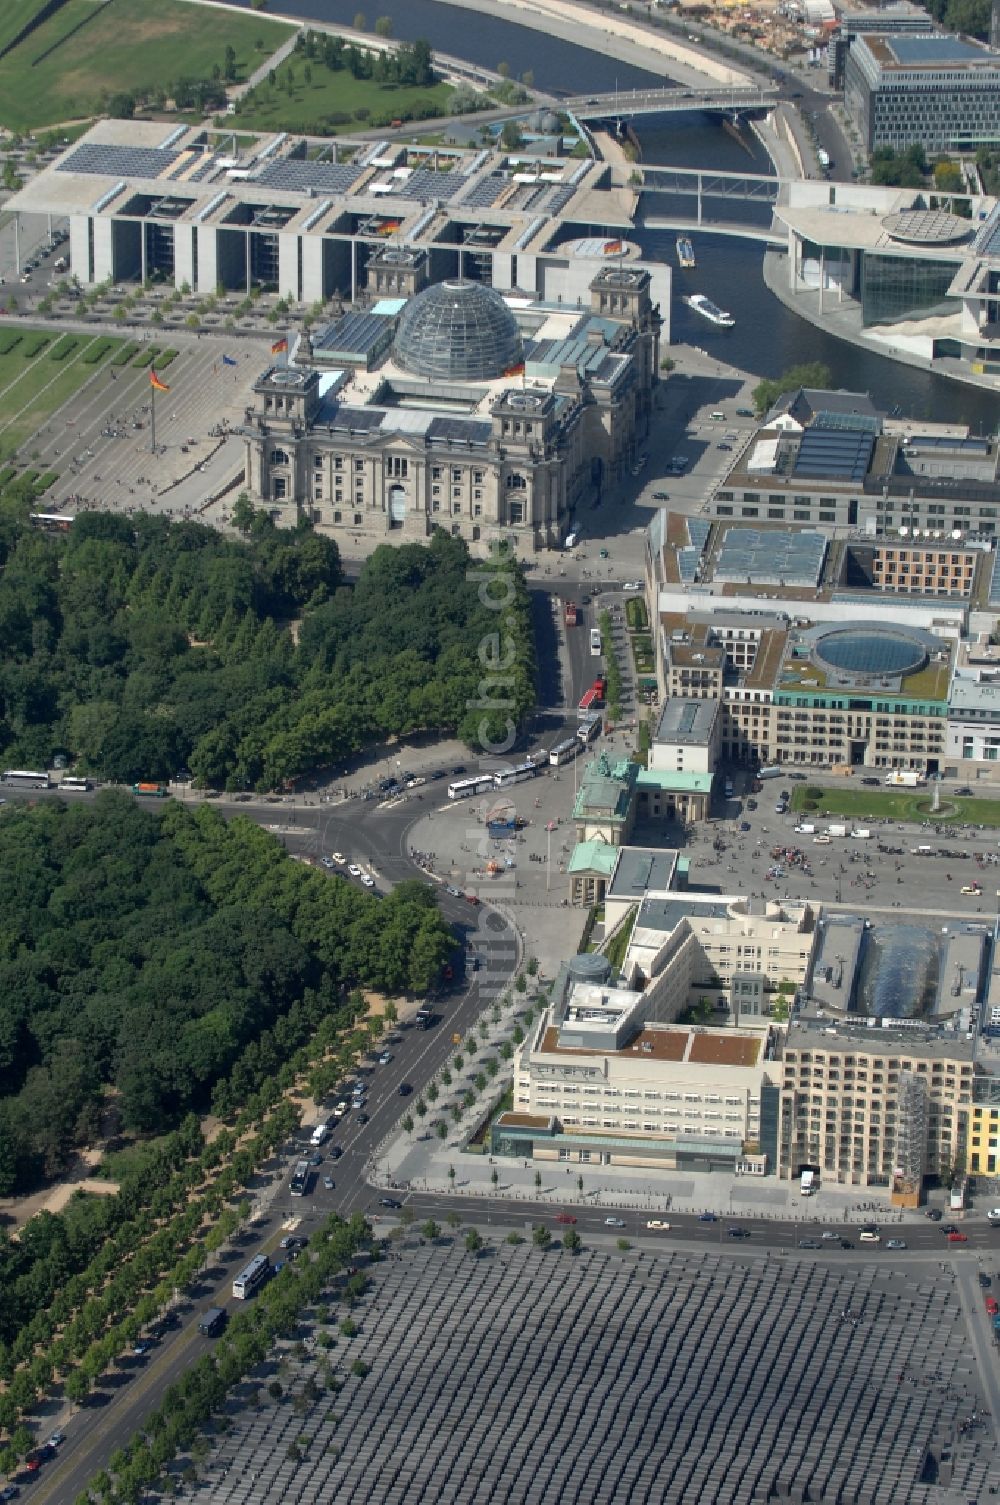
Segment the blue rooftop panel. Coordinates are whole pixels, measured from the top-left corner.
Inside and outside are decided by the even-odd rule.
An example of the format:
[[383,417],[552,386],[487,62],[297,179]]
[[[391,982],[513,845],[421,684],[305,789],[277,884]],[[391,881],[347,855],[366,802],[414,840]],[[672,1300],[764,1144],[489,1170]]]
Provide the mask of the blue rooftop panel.
[[893,35],[883,38],[901,64],[959,63],[972,60],[988,61],[989,55],[983,49],[953,36],[926,36]]

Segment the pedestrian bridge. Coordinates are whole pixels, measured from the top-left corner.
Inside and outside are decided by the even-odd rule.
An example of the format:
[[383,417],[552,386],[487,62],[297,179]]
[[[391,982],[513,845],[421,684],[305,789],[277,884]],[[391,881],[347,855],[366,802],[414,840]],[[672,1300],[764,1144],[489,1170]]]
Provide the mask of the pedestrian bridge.
[[771,229],[746,223],[718,221],[714,222],[708,219],[695,219],[682,216],[660,216],[646,215],[637,224],[637,228],[652,230],[662,230],[682,232],[691,234],[702,233],[754,240],[769,246],[780,248],[787,246],[787,234],[783,235]]
[[719,86],[714,88],[696,89],[681,87],[625,91],[618,90],[601,95],[581,96],[561,100],[558,106],[578,120],[621,119],[644,115],[686,111],[716,112],[732,114],[770,110],[779,101],[778,89],[753,86]]

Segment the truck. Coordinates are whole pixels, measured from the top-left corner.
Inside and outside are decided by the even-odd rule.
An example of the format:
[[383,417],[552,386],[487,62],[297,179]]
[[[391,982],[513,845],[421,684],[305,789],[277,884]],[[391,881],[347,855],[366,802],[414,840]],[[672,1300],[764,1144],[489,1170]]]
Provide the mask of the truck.
[[802,823],[795,826],[794,830],[796,834],[813,835],[817,832],[815,824],[807,823]]
[[565,603],[564,615],[565,625],[568,627],[577,625],[579,620],[577,604],[571,600]]
[[160,798],[167,797],[169,791],[167,785],[154,781],[139,781],[131,786],[132,795]]
[[504,839],[512,837],[516,834],[517,828],[516,818],[487,821],[487,829],[490,839]]
[[222,1308],[213,1307],[206,1310],[198,1320],[197,1329],[200,1334],[210,1337],[217,1337],[225,1325],[227,1317],[226,1311]]
[[822,169],[827,170],[831,167],[831,160],[830,156],[826,150],[820,147],[816,150],[817,162]]
[[827,826],[826,834],[832,837],[846,837],[848,833],[848,829],[846,825],[842,824],[832,824]]
[[324,1122],[319,1122],[313,1128],[310,1137],[310,1144],[315,1147],[321,1146],[329,1136],[329,1130],[328,1125]]
[[992,1226],[1000,1228],[1000,1207],[988,1209],[987,1216],[988,1221]]
[[872,836],[872,831],[868,828],[855,828],[851,833],[852,838],[858,840],[869,840]]
[[805,1169],[801,1171],[800,1184],[800,1194],[805,1197],[813,1195],[815,1189],[815,1174],[813,1170],[809,1169]]
[[886,777],[884,782],[887,787],[915,788],[923,784],[926,780],[917,771],[909,770],[892,770]]
[[756,776],[757,780],[766,780],[781,777],[782,771],[781,767],[773,764],[772,766],[762,767],[758,772]]

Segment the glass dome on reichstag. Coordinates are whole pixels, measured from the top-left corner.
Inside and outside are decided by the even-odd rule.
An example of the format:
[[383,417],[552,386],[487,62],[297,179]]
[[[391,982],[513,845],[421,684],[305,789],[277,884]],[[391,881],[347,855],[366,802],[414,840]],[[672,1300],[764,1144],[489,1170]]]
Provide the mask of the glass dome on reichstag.
[[521,337],[514,317],[499,293],[482,284],[465,280],[449,280],[426,288],[406,303],[395,334],[394,352],[397,363],[408,372],[439,381],[487,381],[500,377],[521,363],[523,356]]

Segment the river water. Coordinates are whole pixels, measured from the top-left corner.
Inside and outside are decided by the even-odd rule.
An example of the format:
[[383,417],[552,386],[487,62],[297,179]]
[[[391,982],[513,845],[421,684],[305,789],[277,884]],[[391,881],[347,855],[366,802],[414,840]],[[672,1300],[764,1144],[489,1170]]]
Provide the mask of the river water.
[[[671,323],[673,340],[697,345],[755,374],[774,377],[796,362],[821,361],[831,369],[834,385],[869,392],[880,406],[920,418],[969,423],[974,432],[991,432],[997,427],[997,404],[994,395],[883,358],[822,332],[790,311],[765,288],[761,273],[763,245],[699,231],[695,237],[697,271],[675,274]],[[664,84],[663,74],[643,71],[587,48],[571,45],[547,34],[434,0],[380,0],[367,22],[389,15],[396,39],[426,38],[434,48],[490,69],[505,61],[516,78],[531,69],[537,88],[554,93],[598,92]],[[770,173],[773,169],[761,145],[751,136],[742,145],[720,126],[701,115],[677,115],[639,122],[643,159],[651,163]],[[268,12],[351,26],[361,0],[269,0]],[[703,292],[736,315],[736,327],[730,330],[718,329],[689,310],[679,297],[684,290]],[[675,233],[650,231],[636,237],[648,256],[675,264]],[[770,218],[762,205],[726,210],[726,217]],[[669,213],[668,201],[658,195],[653,213]]]

